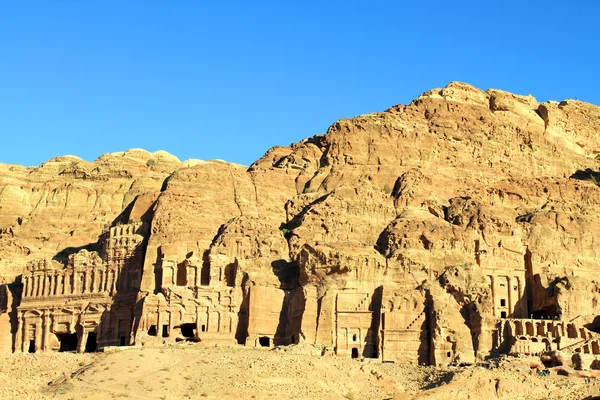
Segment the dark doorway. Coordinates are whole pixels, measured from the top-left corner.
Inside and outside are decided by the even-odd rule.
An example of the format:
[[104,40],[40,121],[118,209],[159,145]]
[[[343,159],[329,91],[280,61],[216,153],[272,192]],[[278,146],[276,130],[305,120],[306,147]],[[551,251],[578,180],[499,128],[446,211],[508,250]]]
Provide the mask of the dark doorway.
[[197,328],[196,324],[194,323],[189,323],[187,324],[182,324],[181,327],[181,332],[182,336],[189,338],[191,338],[195,337],[195,332],[194,332]]
[[169,326],[167,325],[163,325],[162,328],[162,337],[168,337],[169,335]]
[[177,275],[176,279],[177,279],[176,285],[179,286],[186,286],[187,284],[187,275],[186,266],[182,263],[177,266]]
[[126,344],[126,336],[120,336],[120,344],[118,345],[122,346],[125,346]]
[[149,329],[147,334],[150,336],[157,336],[157,326],[155,325],[151,325]]
[[268,337],[261,337],[260,336],[259,341],[260,346],[265,347],[270,347],[270,338]]
[[96,332],[89,332],[85,347],[85,352],[95,352],[97,349],[97,337]]
[[29,345],[28,352],[31,353],[35,353],[35,340],[30,340]]
[[72,334],[58,334],[56,335],[60,343],[59,352],[77,351],[78,338],[76,333]]
[[231,287],[235,286],[235,282],[237,269],[237,264],[233,263],[226,265],[225,270],[225,272],[224,270],[227,286]]
[[359,357],[359,353],[358,348],[352,348],[351,353],[352,358],[354,359]]

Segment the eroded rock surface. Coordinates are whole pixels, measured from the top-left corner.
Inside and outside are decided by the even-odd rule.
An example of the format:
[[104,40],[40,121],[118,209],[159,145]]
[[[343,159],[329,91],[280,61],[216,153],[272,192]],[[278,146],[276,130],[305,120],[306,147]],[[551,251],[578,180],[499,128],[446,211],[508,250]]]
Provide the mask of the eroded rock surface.
[[492,354],[555,351],[600,354],[597,334],[600,292],[596,226],[600,226],[600,137],[600,107],[576,101],[538,103],[534,98],[492,89],[485,91],[457,82],[426,92],[407,105],[335,122],[325,135],[318,135],[287,147],[274,147],[248,168],[226,162],[194,160],[182,163],[168,153],[137,150],[102,156],[91,164],[71,156],[57,157],[36,168],[0,164],[0,273],[6,285],[0,295],[1,346],[7,351],[33,351],[59,349],[93,350],[98,346],[139,344],[182,340],[266,346],[304,342],[320,347],[323,354],[425,364],[473,363]]

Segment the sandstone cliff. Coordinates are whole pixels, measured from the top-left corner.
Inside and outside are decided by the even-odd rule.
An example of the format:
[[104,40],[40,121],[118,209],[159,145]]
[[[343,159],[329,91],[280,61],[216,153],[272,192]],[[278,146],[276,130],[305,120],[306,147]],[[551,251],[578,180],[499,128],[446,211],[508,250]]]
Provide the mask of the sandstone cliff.
[[[446,88],[428,91],[407,105],[335,122],[324,135],[318,135],[287,147],[274,147],[248,168],[220,161],[183,163],[168,154],[135,150],[103,156],[91,164],[71,156],[57,157],[34,169],[0,164],[0,276],[9,284],[17,307],[23,286],[50,267],[24,269],[33,260],[48,259],[76,272],[77,261],[68,257],[82,250],[97,252],[117,276],[130,267],[125,283],[114,283],[115,293],[130,293],[111,329],[97,330],[98,321],[81,320],[80,325],[104,338],[97,343],[140,343],[161,331],[164,337],[193,336],[203,340],[230,340],[247,345],[284,344],[306,341],[323,347],[323,353],[425,363],[472,362],[491,353],[514,351],[520,336],[534,353],[540,335],[548,339],[547,350],[574,345],[598,329],[600,286],[594,279],[598,266],[595,227],[600,223],[600,107],[573,100],[539,103],[531,96],[520,96],[494,89],[485,92],[464,83],[451,83]],[[97,291],[107,294],[103,308],[115,299],[106,272],[83,272],[81,295],[95,292],[97,275],[105,281]],[[59,294],[53,283],[29,309],[21,304],[23,319],[52,303]],[[19,331],[17,316],[12,315],[12,336],[20,336],[19,345],[40,335]],[[48,311],[47,329],[57,335],[74,334],[75,327],[53,332],[53,313]],[[541,318],[565,321],[560,325],[532,328]],[[566,334],[570,328],[582,333]]]

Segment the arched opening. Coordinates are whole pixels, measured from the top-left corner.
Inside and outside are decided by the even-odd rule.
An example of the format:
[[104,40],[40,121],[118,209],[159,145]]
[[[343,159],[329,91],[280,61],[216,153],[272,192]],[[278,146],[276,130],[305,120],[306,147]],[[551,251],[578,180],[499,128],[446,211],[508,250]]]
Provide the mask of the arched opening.
[[152,324],[148,330],[147,334],[150,336],[157,336],[157,326]]
[[533,322],[526,322],[526,334],[530,336],[534,336]]
[[359,357],[359,353],[358,348],[352,348],[351,353],[351,357],[354,359]]
[[95,352],[97,349],[97,337],[96,332],[89,332],[88,335],[85,347],[85,352]]
[[523,335],[523,327],[521,322],[519,321],[515,321],[515,334],[516,336]]
[[537,336],[544,336],[544,324],[542,323],[538,323],[536,324],[537,332]]
[[270,338],[265,336],[261,337],[259,337],[259,345],[262,347],[270,347]]

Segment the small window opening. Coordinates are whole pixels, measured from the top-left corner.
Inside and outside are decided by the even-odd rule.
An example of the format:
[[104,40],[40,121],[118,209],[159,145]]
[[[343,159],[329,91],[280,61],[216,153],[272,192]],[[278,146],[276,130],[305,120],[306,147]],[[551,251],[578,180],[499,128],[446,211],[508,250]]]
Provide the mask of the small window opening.
[[504,311],[502,311],[501,314],[501,318],[506,318],[507,316],[506,312]]
[[204,325],[201,326],[201,331],[204,332],[206,331],[206,326]]
[[501,307],[505,307],[506,305],[506,300],[504,299],[500,299],[500,305]]
[[168,330],[169,326],[167,325],[163,325],[162,328],[162,337],[167,337],[169,336],[169,332]]
[[355,334],[353,334],[352,339],[353,341],[357,341],[357,335]]
[[270,347],[270,338],[268,337],[261,337],[260,336],[259,341],[260,346],[265,347]]
[[150,336],[157,336],[157,326],[155,325],[151,325],[149,329],[147,334]]
[[351,355],[353,359],[358,358],[359,355],[358,348],[352,348],[351,353]]
[[29,345],[28,352],[31,353],[35,353],[35,340],[30,340]]
[[447,357],[451,357],[452,355],[452,354],[449,350],[447,353]]

